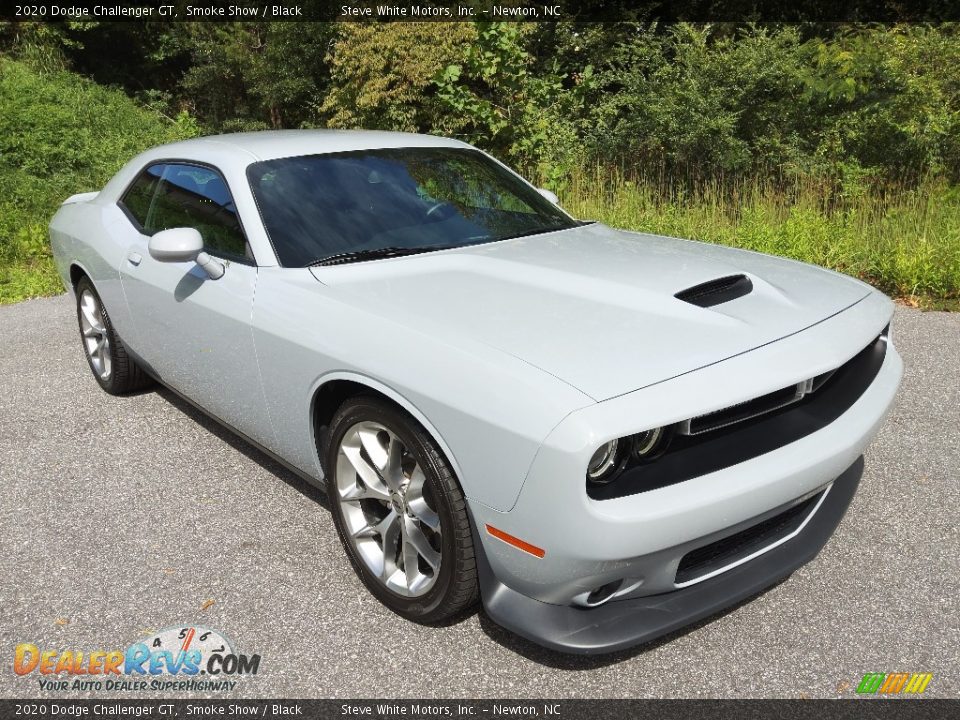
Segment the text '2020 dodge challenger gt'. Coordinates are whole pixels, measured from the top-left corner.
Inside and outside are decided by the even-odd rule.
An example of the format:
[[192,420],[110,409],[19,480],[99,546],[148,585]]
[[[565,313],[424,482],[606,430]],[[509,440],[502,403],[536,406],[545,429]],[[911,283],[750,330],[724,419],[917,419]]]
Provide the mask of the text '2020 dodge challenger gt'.
[[758,593],[814,557],[836,528],[859,483],[862,452],[879,427],[898,387],[903,365],[890,339],[891,301],[865,283],[809,265],[715,245],[628,232],[571,218],[548,191],[539,191],[495,159],[460,141],[401,133],[290,131],[209,137],[158,147],[133,158],[101,191],[69,197],[50,223],[51,241],[59,272],[76,299],[82,344],[95,379],[109,393],[123,393],[159,381],[317,485],[325,485],[336,526],[353,566],[371,593],[399,615],[420,622],[437,622],[466,611],[480,598],[490,618],[521,635],[561,652],[602,653],[643,643]]

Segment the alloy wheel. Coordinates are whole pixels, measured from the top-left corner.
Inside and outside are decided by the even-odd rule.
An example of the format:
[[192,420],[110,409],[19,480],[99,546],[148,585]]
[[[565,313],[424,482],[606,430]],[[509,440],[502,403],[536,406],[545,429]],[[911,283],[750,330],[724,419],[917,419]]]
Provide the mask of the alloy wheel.
[[80,310],[80,323],[84,346],[86,353],[95,373],[103,380],[108,380],[112,370],[111,351],[108,333],[101,306],[98,299],[89,289],[82,291],[79,304]]
[[384,425],[374,422],[359,422],[350,427],[344,435],[338,448],[335,475],[337,496],[349,540],[368,569],[388,589],[404,597],[418,597],[428,592],[436,583],[441,563],[441,524],[423,471],[417,459],[399,436]]

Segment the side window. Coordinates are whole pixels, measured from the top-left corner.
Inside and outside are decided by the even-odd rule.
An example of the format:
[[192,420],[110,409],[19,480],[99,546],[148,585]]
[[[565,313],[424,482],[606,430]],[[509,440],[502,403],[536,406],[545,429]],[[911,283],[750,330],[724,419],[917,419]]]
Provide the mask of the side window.
[[249,259],[245,237],[241,228],[234,203],[225,182],[218,172],[208,167],[176,163],[153,165],[144,171],[124,196],[123,201],[128,210],[142,225],[146,234],[177,227],[193,227],[200,232],[206,249],[215,255],[241,260]]
[[142,172],[127,191],[121,201],[127,210],[141,226],[146,227],[151,204],[160,178],[165,167],[164,165],[153,165]]

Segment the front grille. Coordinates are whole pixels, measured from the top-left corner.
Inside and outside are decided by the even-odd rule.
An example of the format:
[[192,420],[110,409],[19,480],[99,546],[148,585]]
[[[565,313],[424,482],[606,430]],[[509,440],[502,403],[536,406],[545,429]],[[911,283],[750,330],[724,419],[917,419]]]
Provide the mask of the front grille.
[[675,582],[679,584],[686,583],[735,563],[772,544],[796,531],[804,522],[823,495],[822,491],[806,500],[797,504],[778,514],[739,532],[694,550],[684,555],[679,564]]
[[[693,418],[679,425],[678,431],[685,435],[698,435],[761,416],[801,401],[808,395],[821,389],[840,371],[859,357],[859,355],[844,365],[801,382],[717,411]],[[886,328],[874,343],[883,342],[888,331]]]
[[801,384],[787,387],[722,410],[696,417],[686,422],[681,424],[680,433],[688,435],[697,435],[750,419],[784,407],[800,400],[804,394]]
[[605,500],[632,495],[668,486],[724,469],[775,450],[824,428],[837,419],[857,401],[875,379],[884,361],[887,347],[886,331],[850,360],[833,371],[819,375],[802,383],[805,392],[800,399],[739,419],[735,418],[739,407],[745,411],[755,402],[773,404],[796,392],[797,385],[703,417],[707,418],[724,413],[729,413],[724,419],[733,421],[718,423],[712,428],[704,424],[697,435],[686,431],[681,423],[665,454],[648,462],[627,467],[614,482],[603,484],[587,483],[587,494],[592,499]]

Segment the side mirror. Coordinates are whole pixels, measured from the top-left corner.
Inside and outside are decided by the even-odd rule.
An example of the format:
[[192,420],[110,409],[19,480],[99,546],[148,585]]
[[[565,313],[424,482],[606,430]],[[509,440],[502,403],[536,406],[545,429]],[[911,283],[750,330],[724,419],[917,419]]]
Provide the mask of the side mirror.
[[162,262],[187,262],[194,261],[203,249],[203,242],[201,234],[194,228],[183,227],[160,231],[151,237],[148,246],[149,254],[156,260]]
[[148,245],[149,254],[156,260],[162,262],[187,262],[194,261],[202,268],[211,279],[217,279],[223,276],[225,269],[223,265],[203,251],[203,242],[201,234],[194,228],[183,227],[161,231],[152,236]]
[[538,192],[552,203],[559,206],[559,199],[557,195],[551,191],[543,188],[538,188]]

